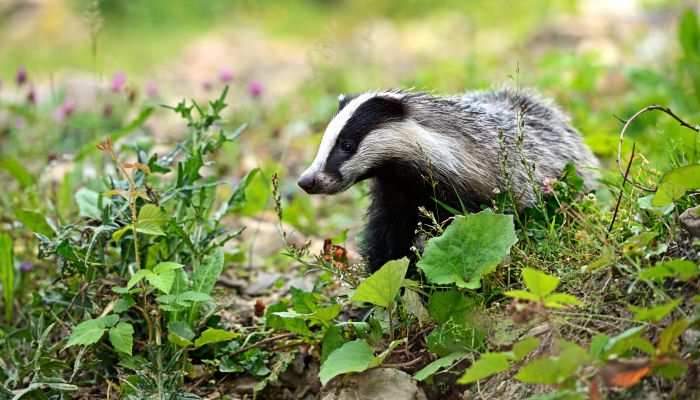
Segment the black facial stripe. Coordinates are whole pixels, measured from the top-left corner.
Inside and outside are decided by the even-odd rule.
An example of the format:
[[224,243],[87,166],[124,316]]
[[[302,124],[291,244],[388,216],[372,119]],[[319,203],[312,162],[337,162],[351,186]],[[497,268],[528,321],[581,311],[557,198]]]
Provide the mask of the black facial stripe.
[[[339,174],[339,170],[342,163],[349,159],[359,147],[364,137],[372,131],[387,123],[399,121],[403,119],[405,115],[405,110],[401,99],[390,97],[373,97],[360,105],[347,122],[340,132],[325,164],[324,172],[332,174]],[[353,152],[349,153],[341,151],[341,144],[345,141],[350,141],[353,145]]]

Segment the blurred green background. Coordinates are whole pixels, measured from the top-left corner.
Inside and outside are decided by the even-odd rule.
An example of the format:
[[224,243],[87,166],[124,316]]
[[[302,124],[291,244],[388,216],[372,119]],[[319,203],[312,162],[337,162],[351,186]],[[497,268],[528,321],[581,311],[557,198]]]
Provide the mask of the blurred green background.
[[[362,185],[335,199],[308,198],[295,188],[296,177],[313,158],[325,125],[335,112],[338,93],[394,87],[449,93],[507,85],[533,88],[558,101],[599,157],[612,168],[621,121],[648,104],[668,105],[688,121],[700,121],[700,38],[690,26],[681,37],[683,21],[695,18],[700,7],[696,1],[635,0],[543,1],[476,0],[472,1],[342,1],[224,1],[4,0],[0,2],[0,60],[0,157],[21,162],[31,173],[69,185],[90,185],[90,163],[97,161],[89,146],[134,118],[144,105],[173,104],[183,98],[214,99],[227,83],[231,88],[226,116],[231,127],[244,122],[250,125],[239,143],[227,145],[210,173],[235,180],[255,166],[264,170],[249,192],[253,200],[245,209],[248,216],[271,212],[269,179],[273,171],[281,174],[287,222],[308,233],[325,225],[319,235],[337,234],[342,228],[360,225]],[[677,162],[696,162],[698,137],[664,116],[651,114],[632,126],[625,146],[628,151],[633,141],[652,167],[662,171]],[[159,145],[173,144],[186,128],[166,110],[159,109],[125,141],[156,151]],[[27,82],[19,85],[16,77],[21,68],[27,69]]]

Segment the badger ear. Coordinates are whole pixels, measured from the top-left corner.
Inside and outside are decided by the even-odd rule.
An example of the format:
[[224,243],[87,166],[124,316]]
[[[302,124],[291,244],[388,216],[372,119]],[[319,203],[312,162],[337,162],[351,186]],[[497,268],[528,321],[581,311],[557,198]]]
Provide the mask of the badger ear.
[[390,119],[401,119],[405,116],[406,112],[405,95],[401,93],[387,92],[377,94],[371,101],[368,101],[377,112],[383,114]]
[[338,111],[342,110],[342,109],[350,103],[356,96],[347,95],[343,94],[338,95],[338,100],[339,104],[338,107]]

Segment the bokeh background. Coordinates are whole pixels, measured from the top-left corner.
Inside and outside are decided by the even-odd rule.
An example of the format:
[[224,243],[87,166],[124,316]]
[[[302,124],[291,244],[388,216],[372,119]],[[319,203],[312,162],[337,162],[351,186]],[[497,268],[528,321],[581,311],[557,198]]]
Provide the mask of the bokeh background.
[[[0,173],[5,189],[13,186],[19,164],[30,175],[54,187],[53,206],[65,216],[78,211],[72,196],[81,186],[100,190],[99,166],[106,161],[93,147],[107,135],[117,133],[123,145],[136,145],[155,152],[176,142],[188,129],[171,111],[160,107],[140,126],[127,132],[123,130],[147,105],[174,104],[186,97],[203,103],[218,96],[226,85],[230,86],[225,128],[249,124],[239,141],[225,146],[208,172],[234,184],[251,168],[263,169],[249,189],[250,201],[242,214],[254,220],[248,238],[257,248],[250,263],[272,264],[280,244],[273,223],[270,176],[280,173],[286,223],[301,234],[320,238],[335,236],[348,229],[351,241],[361,225],[365,187],[361,184],[337,198],[310,198],[296,188],[296,177],[313,158],[325,126],[336,110],[338,93],[398,87],[449,94],[504,85],[534,88],[561,104],[604,164],[612,168],[621,121],[648,104],[665,104],[689,121],[700,120],[700,61],[677,34],[685,12],[700,11],[697,1],[665,0],[511,1],[507,0],[441,1],[338,0],[238,1],[0,0],[0,155],[4,168]],[[643,162],[660,171],[667,169],[678,153],[670,150],[697,151],[697,137],[662,115],[647,115],[630,130],[627,151],[635,141]],[[22,201],[43,209],[46,202],[7,190],[0,195],[5,210]]]

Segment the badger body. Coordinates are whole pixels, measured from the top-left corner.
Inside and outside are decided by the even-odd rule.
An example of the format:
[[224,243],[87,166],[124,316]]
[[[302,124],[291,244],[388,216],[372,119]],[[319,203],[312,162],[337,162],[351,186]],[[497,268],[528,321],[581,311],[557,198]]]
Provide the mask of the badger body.
[[521,161],[521,154],[531,168],[535,183],[541,184],[545,179],[559,177],[566,163],[573,163],[589,189],[595,182],[597,161],[560,109],[550,101],[540,99],[535,93],[504,90],[484,91],[449,97],[394,90],[339,97],[339,109],[327,127],[315,160],[299,179],[298,185],[309,194],[334,194],[344,191],[358,181],[371,179],[368,217],[361,249],[372,273],[387,261],[409,255],[420,217],[419,206],[434,211],[443,219],[448,211],[436,199],[452,208],[478,211],[481,205],[490,205],[493,196],[507,187],[506,174],[519,209],[534,204],[536,197],[531,181]]

